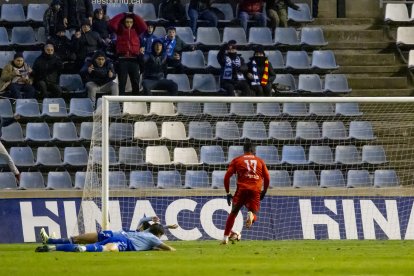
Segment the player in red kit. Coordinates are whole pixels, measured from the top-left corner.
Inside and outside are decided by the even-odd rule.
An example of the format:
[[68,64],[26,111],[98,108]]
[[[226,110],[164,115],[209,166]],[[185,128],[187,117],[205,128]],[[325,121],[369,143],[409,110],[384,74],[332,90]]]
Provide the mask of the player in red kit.
[[[269,186],[269,182],[270,178],[268,170],[263,160],[254,155],[253,145],[248,141],[243,145],[244,154],[233,159],[230,164],[224,178],[224,185],[227,195],[227,200],[229,207],[232,201],[233,202],[231,211],[227,219],[222,244],[227,244],[236,217],[241,208],[245,206],[248,210],[246,222],[246,228],[250,228],[257,219],[257,214],[260,208],[260,202],[264,197]],[[237,189],[233,197],[229,189],[230,179],[233,174],[237,174]]]

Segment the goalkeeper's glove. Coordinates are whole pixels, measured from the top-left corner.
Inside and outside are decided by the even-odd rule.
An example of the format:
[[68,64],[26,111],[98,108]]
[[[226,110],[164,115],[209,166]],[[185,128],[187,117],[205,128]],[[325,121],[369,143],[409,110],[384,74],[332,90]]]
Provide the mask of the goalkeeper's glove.
[[263,199],[265,196],[267,191],[263,190],[262,192],[261,190],[260,199],[260,200],[264,200]]
[[228,193],[227,196],[227,202],[230,207],[232,202],[233,197],[231,193]]

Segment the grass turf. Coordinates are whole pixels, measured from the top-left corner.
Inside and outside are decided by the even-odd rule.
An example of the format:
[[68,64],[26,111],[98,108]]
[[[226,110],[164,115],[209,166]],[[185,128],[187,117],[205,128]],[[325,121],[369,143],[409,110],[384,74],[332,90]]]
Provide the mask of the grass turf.
[[177,252],[160,252],[156,251],[140,252],[106,253],[69,253],[61,252],[35,253],[34,249],[39,244],[0,244],[0,275],[90,275],[96,276],[107,275],[134,275],[168,273],[163,275],[207,275],[211,276],[224,275],[342,275],[414,275],[414,241],[242,241],[232,245],[220,246],[218,241],[182,241],[168,243],[177,248]]

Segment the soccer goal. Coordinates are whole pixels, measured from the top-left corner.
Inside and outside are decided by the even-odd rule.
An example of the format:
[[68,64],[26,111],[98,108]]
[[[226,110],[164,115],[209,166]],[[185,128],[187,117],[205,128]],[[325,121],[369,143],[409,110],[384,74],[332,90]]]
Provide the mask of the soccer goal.
[[[251,98],[235,97],[175,97],[103,96],[94,115],[88,166],[85,176],[84,190],[75,234],[103,229],[119,230],[128,229],[135,230],[141,217],[158,215],[163,224],[177,224],[179,228],[166,231],[166,238],[182,240],[222,239],[225,222],[230,209],[226,202],[223,180],[229,161],[243,153],[243,143],[249,139],[255,146],[256,154],[265,161],[270,173],[270,189],[262,202],[258,220],[251,229],[242,232],[244,238],[261,240],[274,239],[414,239],[413,197],[414,123],[413,98],[289,97]],[[244,208],[235,221],[234,231],[242,231],[246,212]],[[231,192],[235,191],[237,177],[232,177]]]

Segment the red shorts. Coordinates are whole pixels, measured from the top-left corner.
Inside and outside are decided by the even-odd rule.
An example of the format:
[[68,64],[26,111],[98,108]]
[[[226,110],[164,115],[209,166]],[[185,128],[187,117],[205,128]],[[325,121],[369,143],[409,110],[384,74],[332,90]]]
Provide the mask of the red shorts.
[[254,212],[252,213],[257,213],[260,209],[260,192],[256,191],[243,189],[244,190],[237,189],[234,195],[233,200],[233,205],[236,206],[236,205],[241,206],[245,206],[248,210]]

